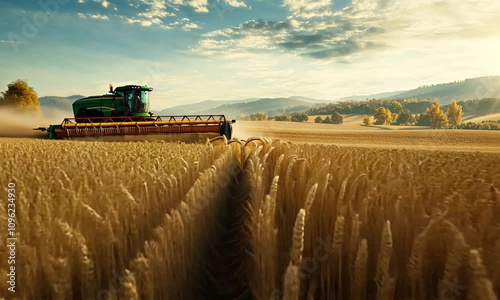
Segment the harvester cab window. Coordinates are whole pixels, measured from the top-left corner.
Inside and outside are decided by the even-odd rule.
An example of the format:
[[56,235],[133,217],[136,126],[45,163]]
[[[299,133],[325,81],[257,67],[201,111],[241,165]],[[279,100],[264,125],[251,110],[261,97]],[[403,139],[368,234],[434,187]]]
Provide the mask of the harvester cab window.
[[127,106],[131,111],[134,107],[134,92],[132,91],[128,91],[130,92],[125,92],[125,97]]
[[136,103],[137,107],[137,111],[142,113],[147,112],[148,112],[148,105],[149,101],[148,100],[148,96],[149,96],[147,91],[139,91],[136,93],[140,94],[138,98],[137,97],[138,102]]

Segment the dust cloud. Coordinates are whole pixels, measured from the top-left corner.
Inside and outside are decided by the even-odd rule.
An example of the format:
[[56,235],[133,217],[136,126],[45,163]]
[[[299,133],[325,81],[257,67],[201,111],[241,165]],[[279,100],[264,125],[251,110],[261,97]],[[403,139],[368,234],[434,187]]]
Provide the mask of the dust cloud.
[[232,137],[239,140],[245,140],[249,138],[262,135],[262,132],[257,128],[251,126],[250,127],[248,122],[242,121],[244,122],[238,121],[232,125],[233,129],[233,132]]
[[31,114],[21,113],[13,109],[3,108],[0,111],[0,137],[22,137],[43,138],[47,137],[47,133],[40,131],[34,131],[33,128],[43,127],[47,127],[51,124],[60,124],[64,118],[72,117],[72,115],[67,112],[56,109],[51,109],[49,110],[45,109],[39,114],[35,115]]
[[[43,109],[41,113],[37,115],[19,113],[13,109],[8,109],[4,108],[0,110],[0,137],[46,138],[48,133],[44,131],[33,130],[33,128],[43,127],[47,127],[52,124],[60,124],[66,118],[73,118],[72,112],[65,111],[57,109]],[[199,134],[195,133],[191,134],[185,133],[180,134],[155,134],[136,136],[129,135],[125,136],[86,137],[76,138],[76,140],[93,141],[108,141],[112,142],[121,141],[125,142],[148,141],[180,142],[185,143],[203,143],[212,138],[219,136],[218,134]],[[250,126],[245,122],[238,122],[233,125],[233,138],[241,140],[245,140],[250,137],[256,136],[260,133],[257,129]]]

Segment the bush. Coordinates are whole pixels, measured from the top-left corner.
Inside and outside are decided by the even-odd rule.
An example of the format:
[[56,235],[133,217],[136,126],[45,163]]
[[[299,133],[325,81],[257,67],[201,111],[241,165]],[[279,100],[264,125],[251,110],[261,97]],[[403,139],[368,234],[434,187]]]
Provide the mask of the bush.
[[319,116],[315,118],[314,122],[317,123],[322,123],[323,121],[323,119]]

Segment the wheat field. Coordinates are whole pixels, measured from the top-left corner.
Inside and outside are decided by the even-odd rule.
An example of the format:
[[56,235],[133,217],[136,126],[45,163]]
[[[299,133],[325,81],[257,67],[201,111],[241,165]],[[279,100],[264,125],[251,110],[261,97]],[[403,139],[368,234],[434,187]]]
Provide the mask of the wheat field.
[[[0,298],[23,299],[497,299],[500,292],[500,153],[429,150],[380,149],[327,145],[308,145],[257,138],[227,141],[220,137],[205,143],[191,144],[156,141],[142,142],[56,141],[3,137],[0,141],[0,242],[0,258],[9,256],[4,243],[7,237],[7,184],[15,181],[17,197],[16,218],[18,243],[16,256],[17,284],[15,295],[8,292],[6,280],[0,281]],[[7,259],[0,259],[0,272],[7,275]]]

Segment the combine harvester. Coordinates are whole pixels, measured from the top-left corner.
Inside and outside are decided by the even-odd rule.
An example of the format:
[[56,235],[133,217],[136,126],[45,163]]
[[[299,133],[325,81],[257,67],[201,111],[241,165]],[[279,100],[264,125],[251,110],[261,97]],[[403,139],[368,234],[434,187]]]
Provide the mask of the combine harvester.
[[49,125],[49,127],[39,127],[34,129],[48,132],[49,139],[60,139],[78,137],[86,137],[132,135],[187,133],[216,133],[224,136],[229,140],[232,135],[232,124],[235,120],[227,121],[224,115],[190,115],[168,116],[154,116],[149,110],[149,93],[153,91],[153,87],[134,85],[128,85],[115,88],[111,85],[109,93],[101,96],[92,96],[76,100],[73,105],[74,118],[67,118],[59,125]]

